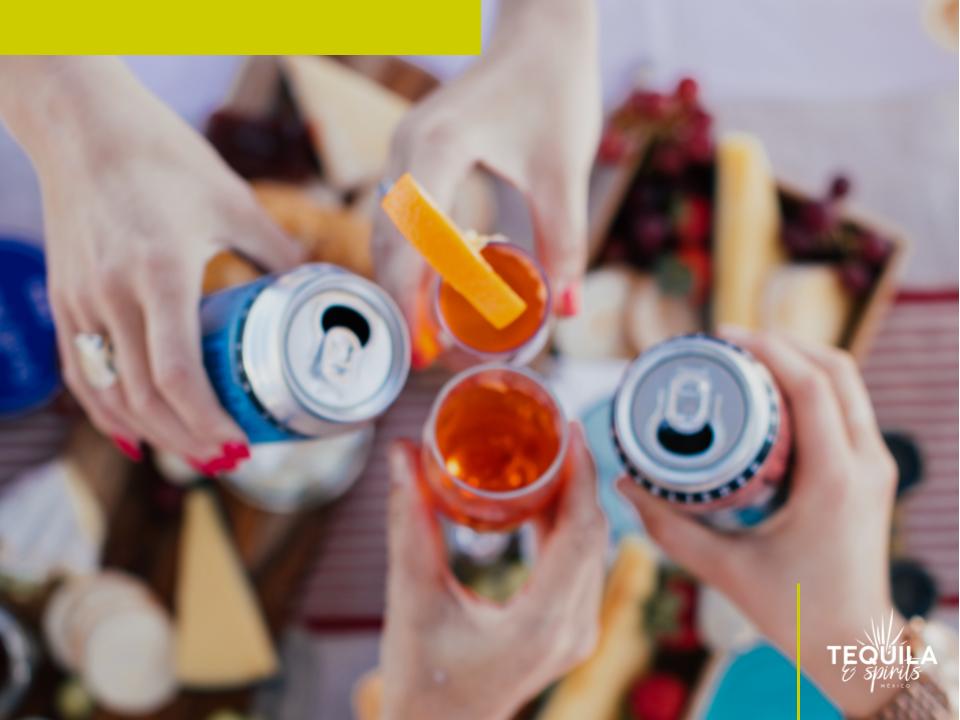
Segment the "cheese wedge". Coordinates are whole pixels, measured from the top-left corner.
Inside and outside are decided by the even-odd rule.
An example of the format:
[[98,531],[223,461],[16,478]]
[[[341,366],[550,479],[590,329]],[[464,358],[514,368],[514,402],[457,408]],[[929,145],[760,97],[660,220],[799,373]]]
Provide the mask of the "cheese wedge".
[[784,260],[780,237],[780,215],[777,191],[766,154],[759,140],[745,133],[724,137],[717,146],[716,173],[716,218],[714,244],[714,291],[712,309],[713,325],[734,324],[753,330],[760,327],[762,297],[765,283],[773,269]]
[[207,490],[197,489],[191,491],[186,501],[176,592],[176,672],[178,680],[185,686],[200,688],[220,688],[241,685],[271,676],[278,670],[277,657],[252,589],[220,518],[212,495]]
[[765,288],[762,318],[762,327],[789,335],[799,340],[817,344],[838,345],[843,339],[853,306],[853,298],[843,285],[840,279],[836,265],[827,263],[810,264],[788,264],[774,271]]
[[346,190],[377,181],[385,167],[394,130],[409,107],[408,101],[357,72],[334,60],[317,56],[292,56],[282,58],[282,67],[298,108],[308,127],[326,180],[335,187]]
[[649,665],[654,651],[654,641],[644,632],[643,611],[645,603],[656,589],[657,565],[651,547],[639,538],[627,538],[621,542],[616,560],[608,576],[601,611],[599,640],[593,655],[567,675],[551,693],[537,720],[616,720],[621,717],[623,698],[630,685]]
[[381,202],[382,207],[402,235],[413,245],[440,276],[475,307],[495,328],[502,329],[518,318],[526,308],[526,303],[494,270],[478,251],[481,246],[476,235],[462,233],[448,216],[438,208],[428,194],[409,174],[404,174],[393,186]]

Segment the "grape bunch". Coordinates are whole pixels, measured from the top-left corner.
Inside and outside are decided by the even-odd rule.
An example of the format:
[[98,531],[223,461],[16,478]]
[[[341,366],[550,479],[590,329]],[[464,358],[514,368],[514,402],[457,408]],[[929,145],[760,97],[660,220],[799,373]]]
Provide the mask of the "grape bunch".
[[308,129],[290,99],[282,96],[269,113],[258,116],[227,110],[219,110],[211,115],[206,125],[206,136],[213,146],[232,169],[246,179],[271,179],[295,182],[319,175],[320,169],[311,143]]
[[836,175],[831,181],[823,199],[807,199],[781,194],[782,226],[782,241],[791,259],[800,262],[836,262],[844,286],[854,295],[861,296],[868,292],[891,255],[893,248],[892,242],[874,231],[842,219],[842,203],[851,193],[852,183],[845,175]]
[[638,89],[613,116],[600,143],[598,158],[603,165],[639,160],[639,165],[616,218],[602,256],[604,261],[629,263],[638,268],[655,272],[663,289],[668,293],[688,296],[695,305],[704,305],[709,294],[710,264],[709,244],[712,224],[713,156],[712,117],[700,104],[697,82],[691,78],[683,78],[670,94]]

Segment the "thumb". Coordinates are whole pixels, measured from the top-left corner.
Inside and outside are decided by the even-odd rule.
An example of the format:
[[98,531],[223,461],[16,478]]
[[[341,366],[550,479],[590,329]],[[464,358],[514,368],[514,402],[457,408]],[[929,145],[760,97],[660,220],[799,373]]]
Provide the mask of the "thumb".
[[674,562],[704,580],[722,589],[730,586],[730,573],[743,549],[737,538],[725,536],[708,528],[690,517],[679,512],[668,503],[655,497],[628,477],[622,477],[617,483],[617,489],[638,511],[648,534]]
[[575,315],[580,309],[580,286],[587,262],[587,212],[588,177],[586,173],[572,173],[565,177],[548,177],[532,183],[530,191],[530,205],[538,251],[551,285],[555,311],[560,315],[566,316]]
[[300,242],[283,232],[265,212],[258,205],[245,218],[240,230],[232,237],[227,239],[228,244],[265,269],[272,272],[289,269],[305,261],[306,257],[306,250]]
[[420,446],[410,441],[398,441],[390,449],[388,458],[391,485],[388,508],[388,550],[391,576],[397,578],[406,585],[419,586],[446,580],[448,574],[442,538],[438,524],[426,501],[419,485],[421,481]]

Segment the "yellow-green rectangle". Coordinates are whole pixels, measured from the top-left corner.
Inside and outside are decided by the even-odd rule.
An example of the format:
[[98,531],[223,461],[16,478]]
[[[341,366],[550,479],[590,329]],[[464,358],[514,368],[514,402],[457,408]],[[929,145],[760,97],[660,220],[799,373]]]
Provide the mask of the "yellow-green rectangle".
[[42,2],[12,0],[3,4],[3,39],[0,44],[3,53],[70,54],[422,54],[478,54],[481,49],[481,0],[232,0],[49,0]]

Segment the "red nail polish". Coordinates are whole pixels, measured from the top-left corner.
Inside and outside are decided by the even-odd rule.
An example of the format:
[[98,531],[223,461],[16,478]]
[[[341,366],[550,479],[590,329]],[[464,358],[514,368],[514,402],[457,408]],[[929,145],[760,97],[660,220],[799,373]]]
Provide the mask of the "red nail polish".
[[143,460],[143,455],[138,443],[118,435],[113,435],[111,439],[119,451],[132,461],[139,462]]
[[581,299],[580,288],[580,283],[576,282],[568,287],[568,288],[560,294],[557,311],[562,316],[574,316],[579,312]]
[[250,458],[250,451],[248,446],[244,443],[235,441],[231,441],[222,445],[222,450],[225,457],[235,461],[240,460],[245,460]]
[[411,368],[418,371],[426,368],[430,364],[422,354],[415,349],[411,350]]
[[237,465],[237,460],[226,456],[221,456],[205,461],[190,460],[191,465],[199,472],[208,477],[212,477],[224,472],[232,471]]

